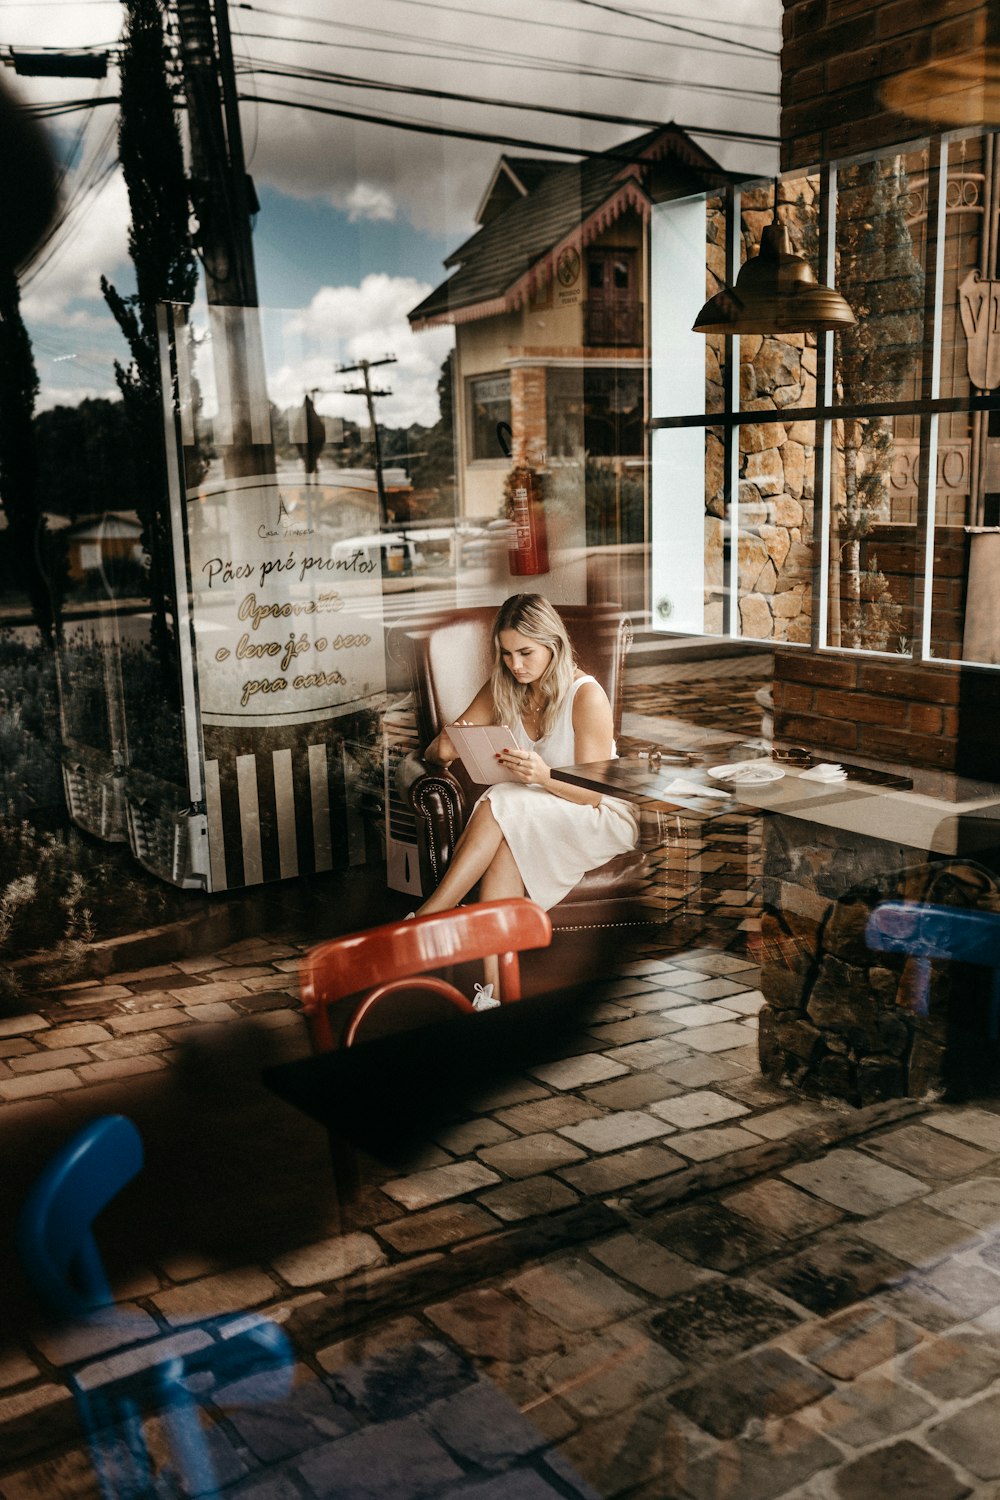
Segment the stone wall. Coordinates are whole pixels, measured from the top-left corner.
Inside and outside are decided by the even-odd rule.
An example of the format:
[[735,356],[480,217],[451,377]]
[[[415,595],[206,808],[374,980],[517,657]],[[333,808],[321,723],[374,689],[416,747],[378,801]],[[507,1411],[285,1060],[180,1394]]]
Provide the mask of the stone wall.
[[982,971],[945,963],[931,964],[929,986],[913,958],[869,950],[864,931],[871,909],[884,900],[924,901],[1000,912],[1000,882],[994,873],[974,863],[956,860],[927,862],[914,850],[778,816],[765,822],[763,900],[760,944],[761,988],[767,1002],[760,1014],[759,1049],[762,1071],[772,1082],[786,1081],[813,1095],[838,1097],[856,1106],[899,1095],[921,1096],[982,1086],[979,1063],[989,1060],[983,1046],[985,1002]]
[[988,33],[988,0],[808,0],[784,0],[781,105],[782,169],[848,156],[871,148],[898,143],[927,133],[936,125],[975,123],[975,111],[983,107],[975,89],[956,103],[954,82],[939,94],[933,66],[963,58],[974,81],[982,78],[984,42]]
[[[814,424],[780,416],[788,408],[816,405],[816,352],[814,336],[796,335],[744,335],[740,340],[740,411],[760,414],[760,420],[736,428],[739,444],[739,518],[737,567],[740,635],[746,638],[804,643],[810,640],[812,603]],[[706,435],[705,632],[724,633],[725,552],[732,544],[724,494],[724,452],[721,430],[709,429]],[[781,215],[799,241],[813,235],[814,183],[806,179],[781,185]],[[774,219],[769,192],[758,190],[743,197],[741,223],[744,252],[748,257],[757,253],[762,229]],[[725,274],[724,221],[721,207],[708,218],[708,297],[723,288]],[[707,338],[706,411],[721,411],[724,404],[722,368],[724,338],[714,335]]]

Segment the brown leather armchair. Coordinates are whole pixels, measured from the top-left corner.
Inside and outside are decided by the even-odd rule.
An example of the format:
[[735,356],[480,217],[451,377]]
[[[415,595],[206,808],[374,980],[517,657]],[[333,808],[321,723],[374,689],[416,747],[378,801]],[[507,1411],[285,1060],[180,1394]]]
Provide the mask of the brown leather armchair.
[[[390,634],[389,647],[393,657],[406,669],[414,697],[421,745],[429,745],[444,725],[455,720],[467,707],[492,670],[492,629],[495,607],[455,609],[397,628]],[[427,894],[440,882],[472,806],[483,789],[469,781],[460,762],[446,769],[410,756],[402,767],[405,787],[415,814],[422,886]],[[549,912],[555,931],[645,925],[658,918],[649,894],[652,872],[642,847],[617,857],[585,875],[579,884]],[[633,636],[627,614],[605,606],[560,605],[557,609],[566,626],[581,668],[601,682],[613,708],[615,736],[620,733],[624,662]]]

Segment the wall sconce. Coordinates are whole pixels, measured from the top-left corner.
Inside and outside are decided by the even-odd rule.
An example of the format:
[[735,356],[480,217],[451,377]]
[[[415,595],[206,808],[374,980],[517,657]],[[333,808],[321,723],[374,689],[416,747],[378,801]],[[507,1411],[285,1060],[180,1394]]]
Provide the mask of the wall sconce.
[[771,334],[826,331],[855,325],[857,320],[847,301],[835,289],[818,282],[809,262],[792,250],[788,228],[777,220],[777,184],[775,186],[775,221],[763,228],[759,252],[745,261],[732,288],[727,286],[704,304],[693,325],[693,331],[705,334]]

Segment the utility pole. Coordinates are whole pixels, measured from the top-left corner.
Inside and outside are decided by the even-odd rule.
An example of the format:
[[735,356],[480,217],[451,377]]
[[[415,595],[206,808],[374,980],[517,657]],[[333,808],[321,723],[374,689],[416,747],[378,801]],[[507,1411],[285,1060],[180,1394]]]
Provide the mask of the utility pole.
[[380,444],[374,406],[374,398],[393,394],[390,388],[377,388],[370,386],[369,369],[397,362],[397,356],[386,356],[380,360],[370,361],[363,359],[352,365],[338,365],[337,373],[360,372],[364,383],[362,387],[344,388],[343,394],[365,395],[374,448],[374,462],[381,526],[389,525],[383,475]]
[[198,244],[206,275],[206,293],[210,309],[232,310],[213,316],[213,344],[226,346],[214,349],[220,395],[226,394],[234,417],[230,444],[223,445],[226,477],[274,473],[274,458],[258,314],[258,298],[250,219],[258,207],[251,180],[246,172],[226,0],[176,0],[191,149],[193,206],[198,223]]

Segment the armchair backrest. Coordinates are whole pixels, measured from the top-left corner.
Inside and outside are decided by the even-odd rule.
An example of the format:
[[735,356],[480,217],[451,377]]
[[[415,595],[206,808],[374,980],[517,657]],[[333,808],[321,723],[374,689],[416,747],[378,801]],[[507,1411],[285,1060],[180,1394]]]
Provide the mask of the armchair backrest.
[[[417,623],[394,628],[389,638],[390,651],[407,669],[416,701],[421,748],[430,742],[442,728],[463,712],[492,671],[491,629],[497,606],[455,609],[423,618]],[[596,678],[606,691],[613,710],[615,736],[620,733],[624,662],[632,640],[631,622],[625,613],[608,607],[562,604],[555,606],[565,625],[581,669]]]

